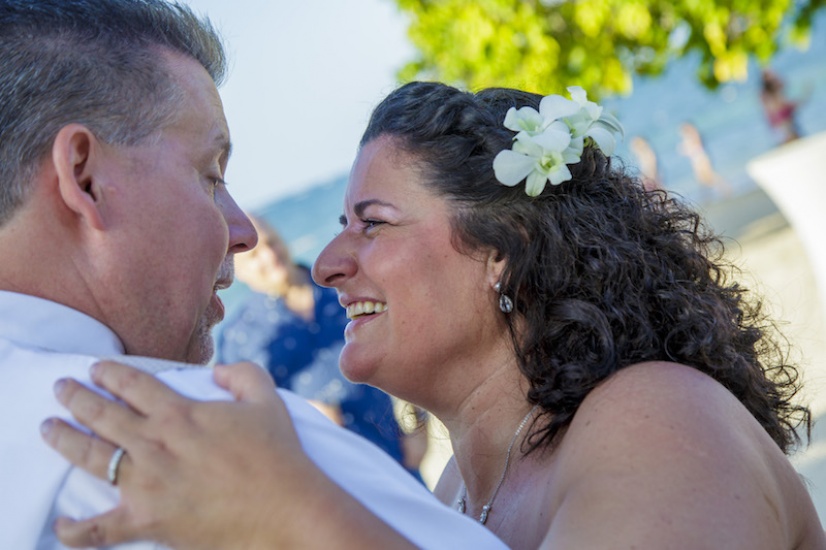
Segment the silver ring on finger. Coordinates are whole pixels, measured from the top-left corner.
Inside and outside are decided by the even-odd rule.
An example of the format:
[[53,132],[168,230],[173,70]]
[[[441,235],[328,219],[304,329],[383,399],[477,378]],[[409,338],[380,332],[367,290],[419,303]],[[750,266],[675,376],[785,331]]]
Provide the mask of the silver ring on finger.
[[116,486],[117,484],[119,467],[123,458],[127,451],[123,447],[118,447],[111,456],[108,466],[107,477],[111,485]]

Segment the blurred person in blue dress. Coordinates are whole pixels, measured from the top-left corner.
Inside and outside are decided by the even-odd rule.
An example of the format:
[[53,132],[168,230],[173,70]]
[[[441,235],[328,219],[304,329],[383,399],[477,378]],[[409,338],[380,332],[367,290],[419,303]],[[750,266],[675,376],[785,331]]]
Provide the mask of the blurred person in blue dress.
[[288,389],[307,399],[333,421],[373,442],[402,464],[419,480],[419,466],[427,448],[427,434],[421,423],[407,435],[401,429],[394,414],[393,403],[389,395],[373,386],[348,382],[339,369],[339,356],[344,343],[344,329],[348,321],[345,310],[340,306],[335,289],[321,287],[314,283],[308,267],[292,259],[288,245],[276,230],[261,217],[249,216],[259,235],[258,245],[250,251],[235,257],[236,278],[246,284],[253,292],[231,317],[223,324],[216,341],[216,358],[218,363],[230,363],[248,360],[266,368],[280,388]]

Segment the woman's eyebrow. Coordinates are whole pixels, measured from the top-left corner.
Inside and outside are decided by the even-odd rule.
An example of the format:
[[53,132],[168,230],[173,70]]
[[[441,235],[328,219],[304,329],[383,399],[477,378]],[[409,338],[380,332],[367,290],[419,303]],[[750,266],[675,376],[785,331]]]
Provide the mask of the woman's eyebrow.
[[358,217],[362,217],[365,209],[372,205],[385,206],[395,208],[393,204],[389,203],[376,199],[370,199],[357,203],[354,207],[354,212]]

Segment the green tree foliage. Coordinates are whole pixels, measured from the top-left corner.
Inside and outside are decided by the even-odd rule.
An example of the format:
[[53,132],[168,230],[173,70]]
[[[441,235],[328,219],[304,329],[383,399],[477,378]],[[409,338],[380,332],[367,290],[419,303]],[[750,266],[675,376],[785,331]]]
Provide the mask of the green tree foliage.
[[805,45],[808,39],[813,13],[826,4],[826,0],[431,0],[395,0],[410,19],[409,36],[418,51],[418,57],[399,71],[400,80],[441,80],[473,89],[489,86],[513,86],[545,93],[558,92],[568,85],[582,85],[593,97],[630,92],[633,74],[658,75],[669,61],[693,52],[701,59],[698,77],[703,84],[712,89],[724,82],[745,79],[750,55],[765,64],[779,48],[790,44]]

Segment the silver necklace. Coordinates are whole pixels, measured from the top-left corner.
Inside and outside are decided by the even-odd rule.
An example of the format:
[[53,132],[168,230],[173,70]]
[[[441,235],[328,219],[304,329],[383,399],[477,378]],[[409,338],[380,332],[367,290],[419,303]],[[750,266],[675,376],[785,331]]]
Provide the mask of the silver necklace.
[[[504,465],[500,478],[488,502],[482,507],[482,511],[478,519],[479,523],[485,525],[492,507],[493,502],[497,495],[506,477],[513,447],[518,437],[527,423],[529,419],[540,405],[535,405],[526,415],[519,424],[513,436],[507,449]],[[456,504],[458,511],[463,514],[466,512],[466,501],[467,489],[465,484],[463,483],[460,497]]]

